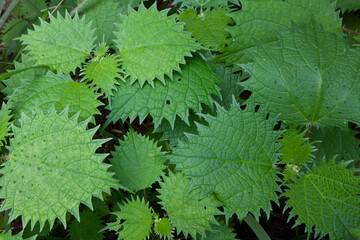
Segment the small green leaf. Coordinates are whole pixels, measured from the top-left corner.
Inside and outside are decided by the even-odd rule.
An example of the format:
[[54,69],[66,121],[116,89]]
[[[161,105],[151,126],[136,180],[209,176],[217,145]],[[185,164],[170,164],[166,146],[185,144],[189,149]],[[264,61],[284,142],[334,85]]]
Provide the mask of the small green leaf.
[[297,214],[296,225],[305,223],[305,227],[308,232],[312,232],[313,225],[315,228],[315,235],[323,236],[329,233],[330,239],[355,239],[351,233],[351,229],[358,227],[360,224],[360,195],[360,178],[354,175],[355,169],[347,169],[345,163],[336,164],[333,158],[327,163],[323,162],[317,167],[311,170],[308,174],[304,175],[294,183],[288,185],[289,189],[285,191],[285,196],[289,198],[287,206],[292,208],[290,214],[295,217]]
[[[125,240],[143,240],[148,238],[150,234],[151,228],[153,223],[152,218],[153,220],[153,215],[152,210],[144,200],[136,199],[137,200],[132,199],[132,200],[120,207],[120,211],[112,213],[117,216],[117,223],[108,224],[107,228],[118,232],[119,235],[118,240],[124,239]],[[125,220],[126,221],[120,224],[121,220]]]
[[114,177],[119,180],[121,184],[130,189],[136,191],[151,187],[152,184],[159,179],[162,174],[165,167],[164,164],[165,159],[160,147],[158,147],[156,142],[131,130],[130,131],[123,141],[120,141],[120,146],[115,147],[116,152],[112,152],[113,158],[109,159],[112,164],[111,171],[115,173]]
[[184,56],[191,56],[191,52],[197,50],[200,46],[190,37],[190,33],[183,31],[184,27],[182,23],[176,21],[174,15],[167,16],[168,10],[164,10],[159,12],[156,8],[156,3],[147,10],[142,4],[137,11],[131,9],[128,16],[123,16],[122,23],[118,25],[120,30],[115,33],[116,37],[115,43],[120,52],[120,56],[123,61],[123,67],[127,75],[129,75],[131,84],[138,80],[142,87],[147,80],[153,87],[155,77],[165,84],[164,75],[168,75],[171,80],[173,75],[173,70],[180,71],[180,64],[185,64]]
[[167,218],[161,218],[157,220],[156,219],[154,226],[154,230],[156,234],[160,236],[160,238],[165,239],[171,239],[172,237],[172,225],[171,221]]
[[40,19],[42,25],[38,26],[34,25],[34,30],[28,30],[27,34],[23,35],[19,38],[26,46],[25,48],[36,62],[37,65],[45,65],[56,71],[61,71],[65,73],[74,72],[76,68],[81,66],[90,55],[90,53],[94,46],[95,37],[93,36],[95,29],[91,29],[91,23],[87,23],[84,17],[80,19],[77,14],[73,19],[67,12],[64,18],[59,13],[56,18],[51,15],[50,18],[50,24]]
[[175,228],[176,226],[177,233],[183,232],[186,238],[188,234],[195,238],[197,233],[204,235],[206,230],[211,228],[211,224],[218,224],[214,216],[215,215],[219,215],[223,214],[216,208],[222,204],[215,198],[214,194],[200,200],[200,189],[191,190],[190,185],[190,180],[180,173],[174,174],[170,173],[169,177],[164,178],[164,182],[160,182],[161,189],[158,189],[160,202],[164,210],[169,213],[169,217]]
[[0,112],[0,148],[6,140],[5,138],[8,136],[9,136],[10,124],[10,120],[12,116],[8,106],[4,103],[3,102]]
[[77,119],[79,114],[69,119],[66,110],[58,114],[53,109],[46,114],[36,111],[32,117],[22,115],[20,128],[13,126],[14,138],[10,139],[10,145],[9,149],[11,158],[2,165],[0,182],[1,188],[0,197],[5,199],[1,206],[0,212],[11,208],[9,222],[21,215],[24,228],[30,220],[32,229],[38,221],[40,225],[40,231],[48,220],[50,229],[58,218],[66,228],[66,213],[69,212],[79,219],[79,206],[81,202],[92,208],[91,201],[92,195],[102,199],[102,191],[110,193],[110,188],[118,188],[117,182],[107,170],[110,166],[102,162],[106,155],[94,153],[106,140],[93,140],[92,138],[97,129],[86,130],[89,121],[78,123]]
[[[13,44],[14,38],[18,37],[20,36],[22,31],[27,27],[28,23],[26,20],[19,18],[13,18],[7,23],[2,31],[2,39],[4,46],[8,48]],[[19,51],[20,47],[20,43],[16,43],[15,47],[12,50],[12,52],[16,52]]]
[[0,239],[3,240],[35,240],[37,236],[38,235],[35,235],[29,238],[23,239],[22,235],[23,231],[22,231],[16,235],[12,235],[12,233],[13,232],[9,231],[6,233],[2,232],[1,234],[0,232]]

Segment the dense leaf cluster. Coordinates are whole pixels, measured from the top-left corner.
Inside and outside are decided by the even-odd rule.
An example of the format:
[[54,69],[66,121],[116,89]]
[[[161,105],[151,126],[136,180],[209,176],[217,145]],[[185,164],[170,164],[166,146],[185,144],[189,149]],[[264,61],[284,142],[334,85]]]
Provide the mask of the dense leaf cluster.
[[[327,236],[331,239],[358,239],[360,230],[359,141],[355,136],[360,124],[360,60],[359,35],[356,28],[348,29],[343,23],[343,16],[351,16],[360,28],[359,5],[356,1],[304,0],[190,0],[160,1],[120,0],[58,1],[31,0],[22,2],[14,8],[11,17],[2,30],[2,41],[7,52],[3,56],[15,61],[1,76],[0,144],[2,159],[0,183],[1,213],[5,216],[4,231],[0,235],[0,239],[57,239],[67,237],[71,239],[111,239],[111,233],[118,239],[171,239],[178,237],[197,239],[236,239],[232,223],[244,220],[261,240],[270,238],[258,222],[260,218],[269,218],[275,204],[284,207],[295,227],[302,224],[308,237],[315,238]],[[20,219],[20,231],[13,235],[8,229]]]

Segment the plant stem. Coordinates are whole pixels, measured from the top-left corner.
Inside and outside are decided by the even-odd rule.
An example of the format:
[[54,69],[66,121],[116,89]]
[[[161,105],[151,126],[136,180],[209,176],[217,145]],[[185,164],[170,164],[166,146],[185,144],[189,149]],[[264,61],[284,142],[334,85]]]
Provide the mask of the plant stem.
[[251,214],[248,214],[245,218],[244,220],[249,226],[253,231],[255,233],[259,240],[271,240],[270,238],[262,227]]
[[54,10],[53,8],[53,10],[50,14],[48,18],[50,18],[50,15],[52,15],[62,3],[64,0],[61,0],[57,6],[56,6]]
[[82,2],[70,12],[70,16],[73,16],[85,3],[89,0],[85,0]]
[[305,137],[306,138],[308,138],[311,131],[311,129],[313,125],[314,124],[310,123],[306,134]]
[[360,35],[360,33],[357,32],[346,28],[342,26],[341,29],[344,31],[352,34],[358,36]]

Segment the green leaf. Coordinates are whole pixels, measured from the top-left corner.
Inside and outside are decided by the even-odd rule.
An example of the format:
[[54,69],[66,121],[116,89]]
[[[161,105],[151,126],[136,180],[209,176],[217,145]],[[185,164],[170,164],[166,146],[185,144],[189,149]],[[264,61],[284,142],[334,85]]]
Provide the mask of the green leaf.
[[40,222],[40,231],[48,220],[51,229],[57,217],[66,228],[66,213],[70,211],[79,221],[79,204],[83,203],[92,208],[91,201],[92,195],[102,199],[102,191],[110,193],[110,188],[116,188],[118,185],[116,180],[112,178],[113,174],[107,171],[110,165],[102,163],[106,155],[94,153],[106,140],[93,140],[92,138],[98,128],[87,130],[88,121],[77,123],[78,114],[69,119],[66,110],[58,114],[53,109],[45,115],[40,111],[36,111],[32,117],[28,117],[23,113],[20,128],[13,126],[14,138],[10,139],[10,145],[9,149],[11,158],[2,165],[0,182],[1,188],[0,197],[5,199],[1,206],[0,212],[11,208],[9,222],[21,215],[23,228],[30,220],[32,229],[36,223]]
[[[28,22],[20,18],[13,18],[7,23],[2,31],[2,37],[3,45],[8,48],[13,44],[14,38],[19,37],[22,31],[27,27],[28,23]],[[20,43],[16,43],[15,47],[13,47],[12,52],[16,52],[19,51],[20,47]]]
[[309,142],[304,137],[305,133],[300,133],[300,130],[293,126],[292,126],[282,135],[282,139],[279,140],[279,143],[283,146],[277,151],[281,154],[280,158],[282,163],[289,164],[295,164],[301,167],[308,161],[310,160],[311,154],[314,150]]
[[294,183],[288,185],[290,189],[285,192],[285,196],[289,198],[287,206],[292,208],[290,214],[293,216],[298,215],[296,221],[296,225],[305,223],[305,227],[308,232],[312,232],[312,227],[315,226],[315,235],[323,236],[328,233],[331,239],[355,239],[351,234],[351,229],[360,226],[360,195],[360,178],[354,175],[355,169],[346,169],[346,163],[336,164],[333,158],[327,163],[323,162],[317,167],[311,170],[308,174],[303,176]]
[[234,233],[234,229],[230,227],[221,220],[219,220],[220,225],[216,225],[212,224],[212,230],[207,230],[206,233],[206,237],[201,238],[204,240],[236,240],[236,234]]
[[35,60],[37,65],[45,65],[56,71],[61,71],[65,73],[74,72],[76,68],[81,66],[89,56],[90,53],[94,46],[95,37],[93,36],[95,30],[91,28],[91,23],[87,23],[84,17],[80,19],[77,14],[73,19],[67,12],[64,18],[59,13],[57,18],[50,16],[51,23],[48,23],[41,19],[41,25],[39,26],[34,25],[34,30],[28,30],[28,34],[22,35],[19,39],[26,45],[25,50],[28,50],[33,60]]
[[342,130],[343,129],[337,128],[330,129],[324,128],[318,129],[311,129],[310,139],[313,141],[321,141],[314,144],[314,146],[319,150],[313,153],[313,154],[318,161],[321,161],[323,158],[330,159],[338,155],[337,161],[346,161],[353,160],[356,164],[356,162],[360,162],[360,151],[359,146],[360,142],[358,138],[355,137],[356,132],[350,128]]
[[[228,16],[228,12],[225,8],[221,8],[207,11],[193,18],[188,19],[184,20],[185,24],[185,29],[190,32],[192,32],[192,36],[197,40],[204,46],[210,48],[215,51],[221,51],[225,46],[225,44],[229,42],[227,38],[229,34],[226,30],[228,24],[233,23],[232,19]],[[189,9],[190,11],[194,11],[193,9]]]
[[154,229],[155,233],[161,237],[159,238],[166,239],[172,239],[172,233],[173,229],[171,221],[167,218],[161,218],[157,220],[155,220]]
[[46,73],[47,69],[45,68],[35,67],[34,69],[35,62],[32,60],[30,60],[28,55],[21,55],[21,62],[14,62],[15,69],[13,70],[9,70],[8,73],[11,73],[22,70],[26,69],[28,70],[23,71],[11,76],[12,77],[2,82],[5,83],[6,87],[2,91],[5,95],[9,96],[15,92],[17,88],[22,88],[26,81],[31,81],[37,79],[41,77]]
[[167,119],[173,128],[174,124],[177,115],[188,124],[189,108],[198,113],[202,110],[201,103],[211,106],[214,102],[210,95],[220,95],[219,89],[216,85],[220,80],[207,63],[199,57],[195,57],[187,59],[187,64],[182,67],[182,74],[174,73],[174,82],[166,78],[166,86],[158,81],[154,81],[154,89],[148,83],[141,88],[140,83],[131,84],[129,81],[119,86],[112,99],[112,109],[108,108],[111,112],[107,117],[109,122],[115,122],[120,119],[124,121],[129,117],[131,122],[138,116],[141,124],[148,115],[152,117],[156,129],[160,124],[163,119]]
[[340,9],[344,12],[347,10],[355,10],[360,9],[360,2],[356,0],[337,0],[336,2],[337,4],[337,8],[342,8]]
[[265,111],[260,109],[256,114],[253,107],[249,104],[243,112],[234,100],[229,112],[218,106],[218,113],[216,117],[209,115],[202,115],[209,124],[209,126],[198,125],[199,135],[193,135],[187,134],[188,143],[180,143],[178,148],[174,150],[171,159],[176,164],[176,168],[183,171],[185,175],[191,178],[191,189],[201,187],[202,197],[214,192],[218,200],[220,200],[231,213],[236,213],[241,220],[250,212],[256,217],[260,215],[260,209],[264,210],[268,215],[271,209],[271,201],[277,202],[278,197],[275,192],[281,190],[276,182],[279,181],[275,165],[278,155],[276,151],[279,146],[276,142],[282,132],[272,131],[277,120],[271,117],[267,121]]
[[313,22],[305,26],[295,26],[289,31],[281,32],[280,37],[281,47],[273,47],[259,43],[258,49],[253,55],[254,62],[242,66],[252,75],[250,79],[242,84],[252,91],[256,102],[260,104],[269,104],[269,110],[276,114],[282,113],[280,118],[293,124],[310,124],[345,127],[344,123],[349,121],[360,123],[360,88],[359,82],[360,50],[350,50],[346,40],[340,36],[323,30],[317,23]]
[[[46,0],[28,0],[26,1],[22,1],[21,4],[21,9],[20,7],[21,12],[20,12],[22,16],[29,19],[32,18],[39,16],[40,11],[42,10],[46,10],[48,7],[45,1]],[[40,16],[41,18],[41,15]]]
[[87,210],[81,213],[80,212],[80,217],[81,221],[80,222],[75,219],[74,219],[70,225],[69,233],[70,239],[71,240],[102,240],[104,235],[98,232],[103,229],[102,221],[98,215],[95,212]]
[[[22,234],[24,232],[22,231],[16,235],[12,235],[12,233],[13,232],[9,231],[6,233],[2,232],[1,234],[0,232],[0,239],[3,240],[23,240]],[[35,236],[37,235],[33,236],[29,238],[23,239],[26,240],[35,240],[37,236]]]
[[[112,44],[115,37],[114,33],[113,33],[116,29],[116,24],[119,24],[121,19],[120,13],[126,13],[127,7],[123,6],[123,8],[119,8],[119,1],[113,0],[104,0],[102,1],[89,1],[79,10],[83,10],[85,17],[86,15],[87,22],[92,22],[92,26],[96,31],[97,40],[95,41],[98,43],[106,42],[108,45]],[[81,3],[83,1],[77,1]]]
[[120,141],[120,146],[115,146],[115,152],[111,152],[113,157],[110,161],[112,164],[111,171],[115,173],[114,177],[119,180],[121,184],[130,189],[136,191],[151,187],[152,184],[159,179],[162,174],[165,167],[164,164],[165,159],[160,147],[154,141],[131,130],[126,137],[125,135],[124,141]]
[[101,88],[102,93],[107,97],[113,96],[112,90],[116,90],[116,85],[119,84],[117,79],[122,78],[118,60],[114,55],[109,55],[99,59],[95,59],[86,65],[83,71],[84,76],[86,81],[92,81],[92,85],[96,85],[97,88]]
[[155,4],[147,10],[142,4],[138,11],[130,10],[129,16],[123,16],[122,22],[119,26],[119,31],[115,33],[116,38],[115,42],[117,47],[120,51],[120,56],[123,61],[123,67],[128,76],[130,74],[130,82],[132,85],[137,79],[142,87],[147,80],[153,87],[155,77],[165,84],[164,75],[168,75],[171,80],[173,75],[173,70],[181,71],[179,64],[185,64],[184,56],[191,56],[191,52],[197,50],[200,46],[190,37],[190,33],[183,31],[184,26],[181,22],[176,22],[175,15],[167,16],[169,10],[157,11]]
[[61,73],[57,74],[57,75],[49,71],[46,75],[38,78],[38,79],[30,81],[26,81],[23,87],[17,89],[17,90],[10,98],[10,107],[14,112],[15,119],[19,119],[22,111],[23,112],[28,115],[37,108],[46,111],[55,106],[56,110],[59,112],[69,105],[69,112],[71,116],[80,111],[79,119],[84,120],[90,117],[93,118],[93,114],[99,114],[97,107],[103,104],[96,99],[101,95],[99,93],[95,93],[93,88],[89,88],[89,86],[84,83],[75,82],[68,76],[66,76]]
[[190,180],[180,173],[174,174],[170,173],[169,177],[164,177],[164,182],[160,182],[161,189],[158,189],[160,202],[164,210],[169,213],[169,217],[175,228],[176,226],[177,233],[183,232],[186,238],[189,234],[195,238],[197,233],[203,235],[204,235],[206,229],[211,229],[211,224],[218,224],[214,216],[215,215],[219,215],[223,214],[216,208],[222,204],[215,198],[214,194],[200,200],[201,189],[196,189],[191,191]]
[[277,40],[277,35],[279,31],[290,30],[292,23],[300,24],[307,23],[313,18],[326,29],[340,32],[341,21],[339,17],[339,13],[335,12],[335,2],[329,4],[329,0],[289,0],[285,1],[281,0],[242,0],[242,11],[234,12],[231,16],[235,21],[236,25],[229,28],[229,31],[233,38],[233,42],[229,46],[219,58],[219,61],[226,61],[227,65],[238,63],[244,63],[251,60],[247,55],[243,55],[248,51],[252,51],[256,45],[256,41],[260,40],[265,43],[271,43]]
[[[108,229],[118,231],[119,235],[118,239],[131,240],[141,240],[146,239],[149,237],[152,225],[152,221],[153,215],[152,210],[144,200],[136,199],[137,200],[132,199],[132,200],[120,207],[120,211],[112,213],[117,216],[117,222],[112,224],[108,224]],[[125,220],[125,222],[120,224],[120,220]]]
[[221,99],[217,97],[215,99],[220,105],[226,109],[230,109],[232,102],[234,96],[238,103],[242,103],[242,100],[240,100],[239,96],[244,89],[240,84],[241,81],[245,80],[248,76],[249,75],[243,72],[239,73],[233,73],[233,69],[232,68],[224,67],[221,65],[219,66],[215,65],[216,67],[214,70],[217,75],[219,75],[222,80],[218,85],[220,87],[222,99]]
[[10,120],[12,116],[8,106],[3,102],[0,112],[0,147],[4,145],[2,144],[6,141],[6,137],[10,135],[9,133],[10,127]]

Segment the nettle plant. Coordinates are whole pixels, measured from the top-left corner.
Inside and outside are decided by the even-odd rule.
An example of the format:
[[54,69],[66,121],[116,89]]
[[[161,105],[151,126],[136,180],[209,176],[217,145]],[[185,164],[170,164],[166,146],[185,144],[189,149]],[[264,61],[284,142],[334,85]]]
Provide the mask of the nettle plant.
[[[120,239],[236,239],[231,222],[244,220],[261,240],[270,238],[257,221],[269,218],[274,204],[282,206],[295,226],[303,226],[308,237],[315,238],[327,235],[329,239],[357,239],[360,235],[360,179],[357,175],[359,159],[359,140],[354,137],[360,121],[360,52],[355,31],[343,32],[340,11],[360,9],[358,1],[300,0],[251,0],[234,1],[212,0],[182,0],[153,2],[107,0],[69,1],[36,1],[31,5],[50,9],[38,18],[25,1],[3,29],[3,40],[10,51],[18,52],[13,69],[2,75],[2,107],[0,113],[0,136],[3,146],[0,184],[1,210],[5,220],[5,231],[0,236],[5,239],[46,238],[56,226],[63,225],[71,239],[103,239],[105,234],[114,230]],[[20,221],[24,231],[13,237],[8,224]]]

